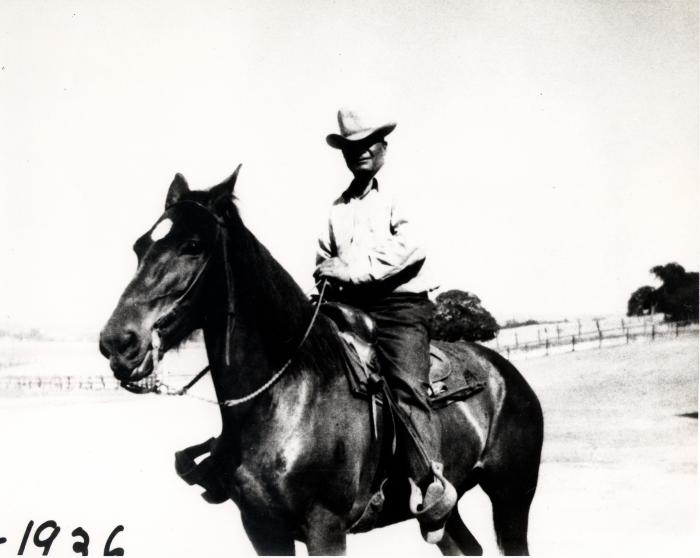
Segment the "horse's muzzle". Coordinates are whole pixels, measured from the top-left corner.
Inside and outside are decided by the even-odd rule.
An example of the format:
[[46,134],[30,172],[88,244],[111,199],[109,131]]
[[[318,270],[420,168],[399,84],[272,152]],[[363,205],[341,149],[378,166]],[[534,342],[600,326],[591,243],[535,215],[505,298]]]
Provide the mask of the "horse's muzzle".
[[101,354],[110,360],[110,366],[116,378],[122,381],[131,379],[132,373],[138,374],[139,377],[144,377],[152,371],[153,365],[148,346],[144,347],[142,342],[135,330],[128,328],[117,330],[107,327],[100,334],[99,347]]

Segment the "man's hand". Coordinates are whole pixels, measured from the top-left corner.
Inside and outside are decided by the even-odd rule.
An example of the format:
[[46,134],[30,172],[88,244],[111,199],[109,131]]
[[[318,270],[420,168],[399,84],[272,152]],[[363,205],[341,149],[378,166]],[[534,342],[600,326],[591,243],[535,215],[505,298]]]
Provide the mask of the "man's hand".
[[351,280],[351,276],[349,266],[344,261],[337,257],[333,257],[322,262],[315,270],[313,275],[316,280],[325,279],[334,280],[343,283],[349,283]]

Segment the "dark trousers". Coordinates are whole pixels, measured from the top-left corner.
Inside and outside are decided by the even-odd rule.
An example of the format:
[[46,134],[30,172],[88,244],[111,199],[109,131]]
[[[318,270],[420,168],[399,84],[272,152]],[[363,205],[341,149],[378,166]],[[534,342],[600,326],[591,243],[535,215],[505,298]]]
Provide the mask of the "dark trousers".
[[[377,327],[377,341],[375,346],[381,373],[386,379],[398,404],[399,410],[416,432],[410,435],[417,435],[427,454],[428,459],[437,460],[440,446],[439,430],[427,400],[427,391],[430,362],[430,349],[429,326],[433,307],[425,293],[396,293],[378,299],[352,303],[366,312],[374,319]],[[429,472],[425,462],[411,442],[407,440],[410,474],[418,481],[425,479]]]

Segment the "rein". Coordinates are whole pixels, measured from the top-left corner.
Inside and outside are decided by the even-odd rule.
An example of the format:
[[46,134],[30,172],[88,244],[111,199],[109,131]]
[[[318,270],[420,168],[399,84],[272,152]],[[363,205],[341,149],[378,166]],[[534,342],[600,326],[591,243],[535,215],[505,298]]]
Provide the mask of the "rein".
[[[133,383],[123,382],[122,387],[134,393],[153,393],[169,395],[186,395],[215,404],[226,407],[234,407],[245,403],[259,396],[272,386],[286,371],[308,337],[315,323],[321,306],[328,281],[324,278],[312,317],[299,344],[281,368],[276,371],[267,382],[254,391],[245,396],[221,401],[194,396],[188,393],[189,389],[193,386],[211,370],[210,365],[205,367],[189,382],[181,388],[175,389],[157,378],[159,365],[162,357],[161,346],[160,327],[172,321],[177,314],[181,303],[190,293],[203,275],[211,260],[211,252],[193,279],[176,300],[174,308],[159,318],[155,323],[152,332],[152,347],[153,373],[156,377],[155,382],[146,388]],[[235,307],[233,295],[233,277],[228,258],[228,236],[223,219],[213,213],[209,208],[198,202],[191,200],[184,200],[171,205],[167,209],[179,204],[188,204],[197,206],[214,219],[217,225],[217,231],[216,242],[221,241],[224,268],[226,275],[227,303],[227,325],[225,339],[225,364],[230,366],[230,344],[235,323]],[[169,293],[158,297],[167,297]]]

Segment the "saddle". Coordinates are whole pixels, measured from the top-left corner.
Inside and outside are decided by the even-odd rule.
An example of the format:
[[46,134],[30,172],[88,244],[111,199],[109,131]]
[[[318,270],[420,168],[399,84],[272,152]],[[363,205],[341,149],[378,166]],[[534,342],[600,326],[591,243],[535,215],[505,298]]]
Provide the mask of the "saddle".
[[[425,387],[427,399],[432,408],[441,408],[457,401],[463,400],[483,389],[486,383],[483,368],[467,345],[459,342],[454,343],[432,340],[430,348],[430,369],[428,382]],[[376,374],[380,374],[373,347],[376,340],[375,324],[371,317],[363,311],[342,303],[332,302],[322,304],[322,311],[337,327],[340,335],[346,343],[350,366],[346,367],[351,391],[357,397],[366,399],[376,392]]]

